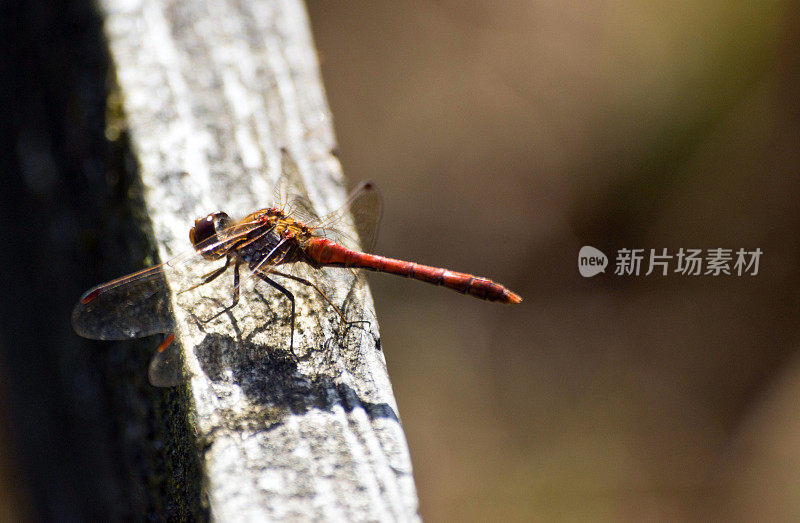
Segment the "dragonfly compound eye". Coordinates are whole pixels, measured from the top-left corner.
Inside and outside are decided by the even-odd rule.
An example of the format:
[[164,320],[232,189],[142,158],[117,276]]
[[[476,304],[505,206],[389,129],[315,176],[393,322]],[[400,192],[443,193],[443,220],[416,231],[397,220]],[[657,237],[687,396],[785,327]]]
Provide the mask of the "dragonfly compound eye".
[[203,218],[197,219],[194,226],[189,232],[190,240],[195,248],[201,248],[210,246],[218,241],[218,233],[224,230],[232,225],[232,221],[226,213],[222,212],[218,212],[210,214]]

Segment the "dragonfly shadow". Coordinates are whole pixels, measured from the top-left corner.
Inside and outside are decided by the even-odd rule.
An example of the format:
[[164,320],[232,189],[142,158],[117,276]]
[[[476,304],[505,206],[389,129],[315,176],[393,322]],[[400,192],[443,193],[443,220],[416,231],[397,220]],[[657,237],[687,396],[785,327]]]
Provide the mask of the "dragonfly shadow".
[[371,420],[386,418],[399,422],[396,412],[386,403],[373,403],[363,400],[352,387],[338,382],[330,375],[305,376],[298,372],[297,359],[286,351],[255,344],[245,340],[238,341],[228,335],[208,334],[196,349],[196,356],[204,372],[212,381],[233,383],[239,386],[250,403],[258,407],[253,418],[244,421],[250,425],[268,429],[278,425],[286,413],[303,414],[313,409],[328,411],[339,405],[348,413],[360,407],[364,409]]

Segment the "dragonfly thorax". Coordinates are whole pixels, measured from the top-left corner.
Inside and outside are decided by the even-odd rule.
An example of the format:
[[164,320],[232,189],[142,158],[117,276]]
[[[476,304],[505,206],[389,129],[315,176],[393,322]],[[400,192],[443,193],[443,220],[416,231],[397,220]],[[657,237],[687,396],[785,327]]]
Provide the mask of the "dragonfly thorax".
[[292,241],[298,244],[302,244],[313,236],[311,227],[287,215],[279,208],[272,208],[267,210],[267,215],[264,219],[269,222],[275,233],[279,238]]

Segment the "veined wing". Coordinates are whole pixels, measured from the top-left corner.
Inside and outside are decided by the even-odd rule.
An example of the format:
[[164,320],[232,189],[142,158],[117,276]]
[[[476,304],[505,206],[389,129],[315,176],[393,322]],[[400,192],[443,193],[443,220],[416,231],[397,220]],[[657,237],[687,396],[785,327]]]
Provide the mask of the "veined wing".
[[[382,198],[374,183],[368,181],[362,182],[349,194],[345,203],[338,209],[322,217],[317,214],[308,198],[299,171],[299,167],[286,149],[281,149],[282,176],[278,179],[273,192],[273,201],[275,206],[283,210],[286,215],[315,229],[315,233],[354,250],[371,251],[376,241],[382,212]],[[352,218],[357,237],[345,231]]]
[[104,340],[133,338],[169,332],[174,328],[174,318],[170,307],[166,283],[164,265],[162,264],[92,288],[83,295],[72,311],[72,325],[77,334],[87,338]]
[[[317,230],[315,232],[333,241],[351,249],[369,252],[374,248],[382,215],[382,198],[374,183],[367,181],[363,181],[350,193],[344,205],[337,210],[308,224]],[[342,232],[342,226],[349,221],[351,216],[358,237]]]

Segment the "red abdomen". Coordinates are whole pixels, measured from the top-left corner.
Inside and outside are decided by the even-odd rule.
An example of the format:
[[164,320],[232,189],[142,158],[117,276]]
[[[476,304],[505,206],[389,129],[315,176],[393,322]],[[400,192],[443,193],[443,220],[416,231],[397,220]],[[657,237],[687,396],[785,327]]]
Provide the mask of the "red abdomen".
[[349,249],[323,238],[315,238],[307,242],[304,250],[307,256],[318,266],[359,268],[398,275],[441,286],[482,299],[510,304],[520,303],[522,298],[502,285],[488,279],[468,274],[451,271],[447,269],[428,266],[412,262],[399,260],[360,252]]

